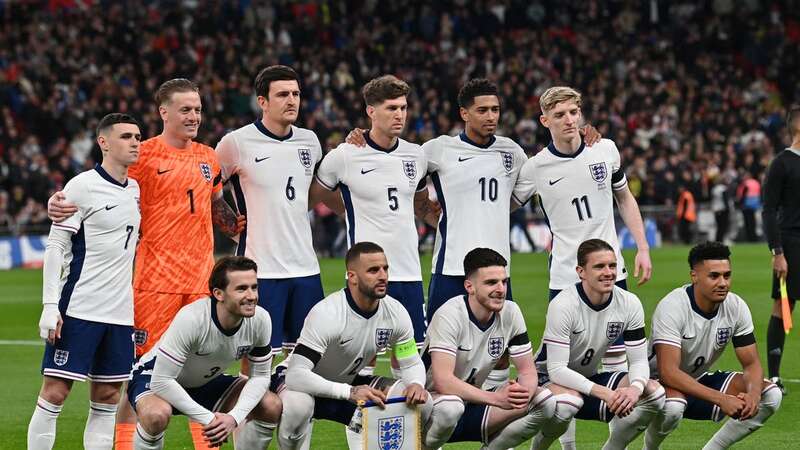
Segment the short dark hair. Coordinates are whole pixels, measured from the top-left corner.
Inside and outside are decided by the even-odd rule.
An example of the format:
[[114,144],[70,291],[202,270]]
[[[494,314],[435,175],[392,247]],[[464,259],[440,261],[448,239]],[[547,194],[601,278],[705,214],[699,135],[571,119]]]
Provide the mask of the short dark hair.
[[96,135],[98,136],[102,133],[106,131],[116,124],[123,123],[133,124],[141,129],[141,127],[137,120],[131,116],[127,114],[121,113],[110,113],[103,117],[99,122],[96,129]]
[[473,78],[463,85],[458,94],[457,100],[460,108],[468,108],[474,104],[475,97],[479,96],[490,95],[499,96],[498,92],[498,88],[496,84],[488,79],[484,78]]
[[800,104],[793,104],[788,108],[786,118],[786,125],[789,136],[793,138],[795,134],[800,134]]
[[691,269],[695,268],[697,264],[701,263],[706,260],[729,260],[731,253],[729,247],[718,241],[711,241],[698,244],[689,251],[688,262]]
[[283,65],[273,65],[261,69],[257,75],[254,82],[254,89],[257,96],[268,97],[269,90],[271,82],[283,80],[292,80],[297,81],[299,86],[299,77],[295,70],[290,67]]
[[498,266],[507,267],[507,262],[505,258],[497,252],[488,248],[475,248],[465,255],[463,263],[465,278],[468,278],[478,270],[485,267]]
[[181,92],[195,92],[199,93],[199,87],[193,81],[183,78],[175,78],[167,81],[161,84],[155,94],[154,98],[157,106],[160,106],[170,101],[173,94]]
[[600,239],[590,239],[581,243],[578,248],[577,257],[577,264],[581,267],[585,267],[589,254],[601,251],[609,251],[614,252],[613,247],[608,243]]
[[253,260],[243,256],[226,256],[219,259],[215,264],[212,270],[209,280],[209,290],[213,298],[213,289],[218,289],[225,290],[229,283],[228,273],[235,271],[253,271],[257,273],[257,265]]
[[379,105],[385,101],[409,95],[410,88],[407,83],[392,75],[384,75],[370,81],[363,87],[362,92],[365,103],[372,106]]
[[363,254],[385,253],[382,247],[375,243],[366,241],[362,241],[355,244],[350,247],[345,256],[346,266],[349,267],[351,263],[355,261]]

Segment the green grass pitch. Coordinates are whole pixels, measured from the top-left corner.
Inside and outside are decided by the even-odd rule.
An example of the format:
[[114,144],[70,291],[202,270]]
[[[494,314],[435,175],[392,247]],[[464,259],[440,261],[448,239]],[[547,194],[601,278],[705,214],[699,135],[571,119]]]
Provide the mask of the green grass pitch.
[[[40,368],[42,345],[38,343],[37,323],[41,308],[41,270],[16,270],[0,273],[0,369],[5,377],[0,394],[0,449],[25,449],[27,427],[41,381]],[[733,247],[733,290],[747,301],[753,313],[759,350],[764,364],[766,326],[770,308],[770,258],[765,244],[755,245],[737,245]],[[799,328],[788,336],[782,372],[790,392],[779,411],[764,428],[742,442],[735,448],[746,449],[762,449],[791,448],[800,434],[792,425],[800,413],[800,363],[795,356],[800,350]],[[547,303],[547,263],[545,254],[515,254],[512,259],[513,291],[526,316],[530,336],[536,347],[542,334]],[[688,280],[687,256],[688,248],[676,246],[653,250],[654,278],[643,287],[631,287],[644,303],[649,329],[650,315],[659,299],[672,289]],[[82,449],[82,435],[87,409],[87,386],[76,382],[58,422],[56,449]],[[686,420],[665,442],[664,449],[699,449],[721,425],[709,422]],[[315,425],[312,449],[345,449],[343,425],[322,421]],[[607,436],[607,425],[597,422],[578,421],[577,442],[579,448],[599,449]],[[185,418],[175,417],[168,431],[166,449],[192,449]],[[321,265],[326,294],[342,286],[343,264],[341,260],[322,260]],[[732,369],[740,368],[731,349],[719,361],[717,368]],[[423,271],[427,281],[430,271],[430,255],[422,255]],[[448,444],[447,449],[478,449],[478,444]],[[633,253],[627,252],[628,269],[632,269]],[[641,449],[641,437],[629,447]],[[385,363],[378,371],[386,372]],[[223,448],[234,448],[230,443]],[[528,449],[527,444],[517,448]],[[275,441],[271,448],[278,448]]]

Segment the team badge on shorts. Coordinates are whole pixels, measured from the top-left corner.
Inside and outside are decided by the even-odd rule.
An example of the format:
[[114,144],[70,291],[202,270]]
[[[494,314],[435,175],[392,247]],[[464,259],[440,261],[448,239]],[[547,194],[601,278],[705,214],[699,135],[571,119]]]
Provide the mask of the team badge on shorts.
[[716,337],[716,343],[718,347],[722,347],[726,345],[731,335],[731,327],[725,327],[723,328],[717,328]]
[[601,183],[605,181],[607,177],[607,168],[605,162],[602,162],[589,165],[589,170],[593,180],[598,183]]
[[312,164],[312,159],[310,149],[304,148],[300,148],[302,149],[298,149],[298,154],[300,162],[305,168],[311,168]]
[[143,346],[147,342],[148,334],[147,330],[143,329],[135,329],[133,333],[133,341],[136,346]]
[[511,172],[513,168],[513,154],[509,152],[500,152],[501,157],[502,159],[503,167],[506,172]]
[[392,334],[393,329],[381,328],[377,328],[375,334],[375,341],[377,349],[385,349],[388,345],[389,340]]
[[404,173],[409,179],[415,179],[417,175],[416,161],[412,160],[402,160]]
[[497,359],[502,355],[503,351],[503,341],[504,343],[503,337],[491,337],[488,342],[487,349],[489,354],[493,359]]
[[65,350],[56,349],[54,355],[53,359],[54,363],[58,366],[62,366],[66,364],[68,360],[69,356],[69,351]]
[[606,336],[609,341],[613,341],[617,339],[622,331],[623,326],[623,322],[608,322],[607,325]]
[[247,345],[243,346],[239,346],[237,349],[235,357],[236,360],[242,359],[243,357],[249,353],[252,347],[251,345]]
[[210,165],[206,163],[200,163],[200,165],[199,165],[201,173],[206,181],[209,182],[211,181],[212,177]]
[[380,419],[378,424],[379,432],[379,448],[381,449],[392,450],[401,448],[404,440],[404,416],[394,416],[396,417],[391,417]]

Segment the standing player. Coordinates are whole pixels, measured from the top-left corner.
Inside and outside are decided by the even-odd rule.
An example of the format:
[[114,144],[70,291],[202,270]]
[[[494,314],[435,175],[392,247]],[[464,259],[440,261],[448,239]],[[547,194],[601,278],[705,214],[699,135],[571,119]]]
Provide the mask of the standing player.
[[[653,316],[653,333],[651,367],[665,387],[667,397],[664,409],[648,427],[645,440],[645,449],[657,449],[668,434],[676,429],[681,418],[720,421],[726,416],[731,417],[705,446],[706,450],[728,448],[762,426],[779,408],[782,396],[778,386],[764,380],[754,335],[751,314],[744,300],[730,291],[731,279],[730,249],[718,241],[695,246],[688,255],[692,284],[675,289],[660,301]],[[727,371],[707,372],[732,340],[737,358],[743,367],[743,373]]]
[[309,191],[317,165],[322,160],[322,150],[318,139],[313,131],[293,126],[300,109],[300,91],[298,74],[287,66],[270,66],[261,70],[255,80],[255,89],[263,118],[223,136],[216,149],[224,179],[232,182],[238,211],[247,217],[247,226],[239,236],[237,254],[248,256],[257,262],[259,269],[259,302],[270,314],[273,324],[272,348],[274,352],[291,351],[301,330],[303,322],[311,307],[324,297],[320,276],[320,269],[312,243],[311,227],[308,216],[309,204],[314,205],[318,199],[309,199]]
[[317,180],[321,186],[331,191],[339,190],[345,206],[349,247],[360,241],[373,241],[386,249],[386,256],[393,267],[387,293],[401,302],[406,308],[412,320],[415,341],[421,348],[425,331],[424,300],[415,215],[425,216],[428,197],[425,180],[426,157],[419,146],[399,138],[405,126],[407,114],[407,98],[410,88],[406,83],[389,74],[372,80],[364,86],[363,93],[372,127],[365,137],[368,149],[361,149],[351,144],[343,143],[329,153],[322,162],[317,173]]
[[[430,395],[424,388],[425,370],[415,344],[412,322],[404,306],[387,294],[388,286],[388,262],[382,248],[376,244],[362,241],[351,246],[346,255],[347,287],[330,295],[313,307],[306,319],[296,347],[290,357],[287,371],[278,371],[278,391],[284,406],[279,433],[280,449],[307,448],[312,418],[332,420],[349,425],[359,401],[374,401],[381,406],[386,398],[403,394],[409,404],[427,404],[423,408],[423,423],[430,417]],[[357,375],[379,352],[392,347],[399,365],[400,381],[374,376]],[[347,436],[351,448],[361,448],[361,436],[348,428]]]
[[[173,79],[162,84],[154,96],[163,124],[162,134],[142,142],[140,160],[130,168],[130,177],[138,181],[141,189],[141,237],[135,266],[134,283],[134,311],[136,352],[139,357],[154,345],[181,307],[207,294],[207,280],[214,263],[212,220],[225,234],[234,235],[243,227],[243,217],[237,217],[223,198],[220,170],[213,149],[195,141],[202,118],[202,103],[197,85],[188,79]],[[129,405],[124,401],[119,413],[115,445],[118,450],[130,450],[135,429],[135,418]],[[51,216],[56,221],[75,211],[69,205],[58,201],[61,193],[55,193],[48,208]],[[195,449],[206,449],[200,426],[190,422]]]
[[[427,433],[428,441],[435,448],[447,442],[478,441],[490,449],[502,449],[513,448],[537,434],[542,425],[553,418],[556,407],[556,400],[549,389],[538,387],[538,379],[524,318],[517,304],[506,299],[507,261],[496,251],[486,248],[476,248],[465,255],[463,265],[467,295],[453,297],[436,312],[429,326],[423,359],[428,367],[428,389],[434,393],[434,405],[446,404],[456,411],[443,419],[448,425],[441,427],[441,436],[433,436],[433,429]],[[481,390],[481,386],[497,362],[507,349],[517,370],[518,378],[494,391]],[[437,407],[434,416],[439,416],[441,408]]]
[[[204,438],[214,447],[222,445],[235,430],[235,448],[240,449],[263,449],[268,446],[281,413],[281,403],[277,395],[269,391],[272,354],[270,347],[271,325],[268,313],[257,305],[258,288],[255,262],[245,257],[230,256],[222,258],[215,264],[208,283],[211,295],[182,308],[155,347],[146,353],[135,366],[127,397],[139,416],[134,446],[138,450],[163,449],[164,434],[172,414],[177,411],[204,425]],[[223,371],[234,362],[245,357],[250,361],[248,378],[227,375]]]
[[134,359],[133,334],[133,296],[131,282],[140,221],[139,207],[140,191],[136,181],[128,177],[128,168],[138,159],[141,136],[138,123],[129,115],[114,113],[102,118],[97,128],[97,142],[103,154],[102,164],[73,178],[65,185],[64,193],[67,199],[77,206],[77,212],[67,220],[52,225],[44,257],[43,284],[43,310],[39,324],[40,334],[47,342],[42,365],[43,383],[28,430],[27,445],[30,450],[51,449],[55,441],[57,418],[75,380],[82,381],[90,380],[90,407],[83,440],[84,448],[92,450],[111,449],[113,444],[114,420],[122,384],[127,379]]
[[[643,308],[637,296],[614,285],[617,272],[617,252],[607,243],[599,239],[590,239],[580,244],[577,253],[579,283],[561,291],[549,304],[542,346],[537,364],[543,378],[566,388],[565,394],[583,397],[583,406],[575,413],[576,418],[609,422],[610,435],[603,449],[624,449],[644,428],[664,406],[664,388],[657,382],[649,379]],[[629,364],[628,371],[596,372],[600,357],[619,336],[623,337]],[[533,442],[532,449],[548,448],[553,439],[566,429],[570,422],[558,420],[550,429],[547,425]],[[553,388],[553,393],[560,393],[559,389]],[[547,361],[541,361],[543,355]]]
[[767,352],[768,374],[771,380],[784,390],[779,373],[786,333],[783,328],[783,319],[780,301],[779,279],[785,278],[791,311],[793,310],[796,299],[800,298],[800,198],[796,194],[800,188],[800,105],[793,105],[788,111],[786,122],[791,139],[791,146],[777,155],[768,168],[763,192],[764,204],[762,215],[765,233],[773,258],[773,277],[772,292],[773,306],[767,330]]

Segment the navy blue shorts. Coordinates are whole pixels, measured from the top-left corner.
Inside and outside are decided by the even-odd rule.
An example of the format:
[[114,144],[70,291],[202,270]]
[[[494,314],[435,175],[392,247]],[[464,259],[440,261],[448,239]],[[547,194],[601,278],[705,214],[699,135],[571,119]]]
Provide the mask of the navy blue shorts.
[[[579,419],[588,420],[594,420],[610,422],[614,415],[609,409],[606,403],[598,398],[589,395],[581,394],[584,401],[583,407],[578,411],[575,417]],[[587,378],[597,384],[608,387],[610,389],[615,390],[624,376],[627,375],[627,372],[605,372],[596,374]]]
[[480,442],[485,444],[487,441],[485,434],[488,417],[489,406],[484,404],[477,404],[465,402],[465,409],[454,430],[448,442]]
[[[452,298],[461,295],[466,295],[467,293],[464,287],[465,276],[454,276],[439,274],[432,274],[428,291],[427,318],[429,324],[432,319],[433,315],[439,307]],[[513,300],[510,277],[507,284],[507,290],[506,299]]]
[[[624,351],[624,337],[621,332],[618,337],[609,347],[607,351]],[[624,290],[628,290],[627,285],[627,279],[617,280],[615,283],[616,286]],[[552,301],[562,290],[558,289],[549,289],[549,301]]]
[[[247,379],[224,374],[220,374],[202,386],[184,389],[194,401],[212,412],[217,412],[237,385],[245,383]],[[152,373],[157,357],[144,364],[138,365],[133,372],[132,378],[128,385],[127,391],[128,401],[136,411],[136,402],[142,397],[151,394],[150,385]],[[183,413],[173,407],[173,415],[180,415]]]
[[42,364],[42,374],[47,376],[82,381],[90,380],[94,382],[121,382],[129,379],[135,356],[135,349],[133,339],[133,326],[109,324],[74,318],[64,315],[61,336],[54,345],[46,344]]
[[272,335],[270,343],[274,353],[279,353],[283,347],[289,351],[293,349],[302,329],[305,319],[309,312],[324,296],[320,275],[316,274],[311,276],[280,279],[258,279],[259,305],[269,312],[272,324]]
[[[686,395],[687,406],[683,417],[694,420],[711,420],[718,422],[725,418],[725,415],[717,405],[701,399]],[[717,371],[713,373],[706,373],[696,380],[702,385],[720,392],[725,392],[736,373],[728,371]]]
[[421,281],[410,281],[406,282],[398,281],[389,281],[388,284],[387,294],[400,302],[405,308],[409,314],[414,330],[414,339],[418,346],[421,346],[425,339],[425,331],[427,327],[427,322],[425,319],[423,286]]

